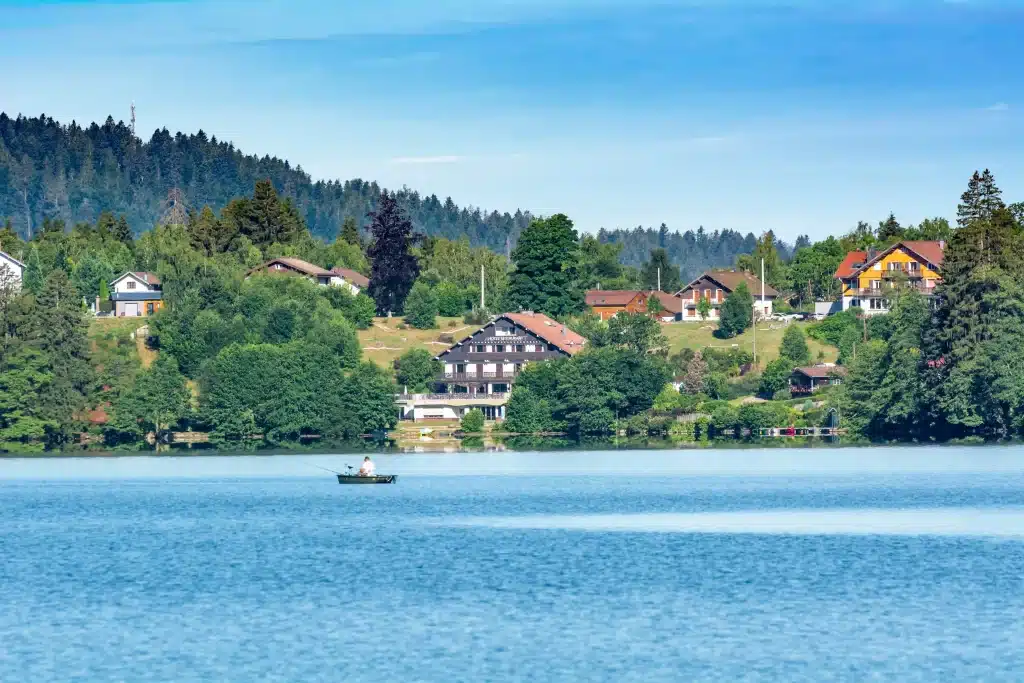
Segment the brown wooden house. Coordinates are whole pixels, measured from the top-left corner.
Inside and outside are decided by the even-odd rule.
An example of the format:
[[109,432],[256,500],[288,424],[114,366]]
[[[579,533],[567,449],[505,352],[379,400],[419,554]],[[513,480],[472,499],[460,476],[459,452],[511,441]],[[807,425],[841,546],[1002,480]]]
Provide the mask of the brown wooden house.
[[806,367],[799,367],[794,369],[790,379],[790,392],[793,397],[809,395],[824,387],[841,384],[847,373],[846,367],[826,364]]
[[731,270],[712,270],[706,272],[675,294],[682,300],[682,321],[701,321],[698,309],[698,303],[703,298],[711,305],[707,320],[719,320],[720,310],[725,298],[744,282],[754,299],[754,310],[758,318],[769,317],[772,313],[774,300],[780,295],[772,286],[764,285],[762,299],[762,283],[758,278],[746,272]]

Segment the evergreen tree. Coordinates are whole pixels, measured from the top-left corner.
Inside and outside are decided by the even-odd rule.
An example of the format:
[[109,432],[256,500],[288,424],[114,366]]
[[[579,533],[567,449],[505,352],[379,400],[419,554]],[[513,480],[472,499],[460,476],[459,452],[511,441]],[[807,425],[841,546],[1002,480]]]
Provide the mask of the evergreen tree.
[[355,218],[351,216],[346,216],[343,222],[340,238],[343,241],[351,245],[362,248],[362,239],[359,231],[359,227]]
[[992,218],[996,210],[1005,207],[1001,197],[1001,191],[995,184],[994,177],[987,168],[982,174],[975,172],[969,182],[968,188],[961,197],[961,202],[958,207],[958,225],[962,228]]
[[726,339],[734,337],[742,333],[751,326],[753,314],[753,298],[748,289],[746,283],[741,282],[726,298],[721,307],[720,318],[718,332],[719,336]]
[[668,253],[664,248],[658,248],[651,251],[650,258],[641,270],[640,281],[643,289],[654,290],[658,288],[660,270],[660,281],[661,291],[669,293],[678,292],[682,287],[679,267],[671,263]]
[[580,311],[584,308],[584,293],[577,288],[578,244],[578,235],[570,219],[562,213],[543,220],[534,220],[522,234],[512,256],[515,270],[510,277],[507,294],[508,308],[512,310],[533,310],[557,317]]
[[70,441],[78,424],[94,379],[94,373],[89,361],[89,346],[87,336],[87,323],[82,308],[80,299],[64,270],[55,270],[47,278],[27,321],[25,335],[31,345],[42,352],[48,364],[52,379],[39,393],[40,415],[59,426],[47,435],[49,445],[60,445]]
[[898,241],[903,238],[903,228],[896,219],[893,213],[890,213],[888,217],[885,221],[879,223],[878,233],[877,234],[878,240],[884,243],[890,243]]
[[412,230],[412,224],[399,209],[395,195],[384,191],[380,196],[377,209],[369,215],[372,220],[370,229],[373,241],[367,253],[372,263],[371,269],[369,293],[376,303],[378,314],[399,313],[404,310],[405,302],[419,274],[419,263],[410,250],[417,239]]
[[37,243],[33,242],[29,252],[23,277],[23,285],[26,290],[37,295],[42,291],[44,284],[44,275]]
[[801,328],[792,323],[786,330],[783,336],[779,351],[780,357],[787,359],[795,366],[806,365],[810,360],[810,353],[805,336]]
[[191,413],[191,393],[173,357],[163,354],[156,359],[150,368],[142,371],[128,390],[118,397],[114,406],[114,419],[111,426],[119,432],[139,438],[146,432],[153,431],[158,444],[163,434]]
[[125,216],[123,215],[118,219],[114,233],[114,237],[123,244],[130,245],[134,242],[134,235]]
[[436,329],[436,317],[438,313],[438,301],[433,291],[424,281],[418,281],[414,285],[405,302],[405,322],[411,326],[420,329]]

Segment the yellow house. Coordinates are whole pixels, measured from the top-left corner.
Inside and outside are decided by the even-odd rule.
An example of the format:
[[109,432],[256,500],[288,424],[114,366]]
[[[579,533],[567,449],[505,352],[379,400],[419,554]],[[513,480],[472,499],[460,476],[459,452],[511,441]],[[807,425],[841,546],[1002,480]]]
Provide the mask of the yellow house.
[[835,277],[841,281],[842,297],[842,311],[858,306],[868,315],[888,313],[893,286],[900,282],[930,296],[940,280],[945,244],[941,241],[902,241],[882,251],[851,251],[838,268]]

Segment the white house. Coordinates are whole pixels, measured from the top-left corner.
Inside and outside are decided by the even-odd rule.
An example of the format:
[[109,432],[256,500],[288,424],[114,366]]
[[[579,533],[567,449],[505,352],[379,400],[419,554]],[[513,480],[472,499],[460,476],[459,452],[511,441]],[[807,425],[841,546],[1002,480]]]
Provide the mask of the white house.
[[780,294],[773,288],[761,282],[758,278],[746,272],[731,270],[709,270],[674,295],[682,300],[682,320],[687,321],[700,321],[698,306],[701,299],[708,301],[708,320],[719,320],[721,307],[725,300],[742,282],[752,296],[755,319],[766,318],[772,315],[774,302]]
[[8,270],[13,276],[17,288],[20,289],[23,278],[25,268],[24,264],[8,254],[4,252],[0,251],[0,270]]
[[162,308],[162,286],[159,278],[155,273],[129,271],[113,281],[110,285],[111,294],[110,299],[114,306],[114,314],[118,317],[138,317],[152,315]]

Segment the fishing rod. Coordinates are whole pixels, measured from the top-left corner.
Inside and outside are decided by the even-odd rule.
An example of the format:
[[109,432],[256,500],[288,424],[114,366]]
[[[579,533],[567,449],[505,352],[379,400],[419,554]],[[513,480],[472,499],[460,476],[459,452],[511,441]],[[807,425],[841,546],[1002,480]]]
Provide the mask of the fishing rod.
[[[330,472],[337,475],[342,475],[342,473],[334,470],[310,463],[306,461],[300,461],[309,466],[326,471]],[[350,471],[352,468],[351,466],[347,466]]]

